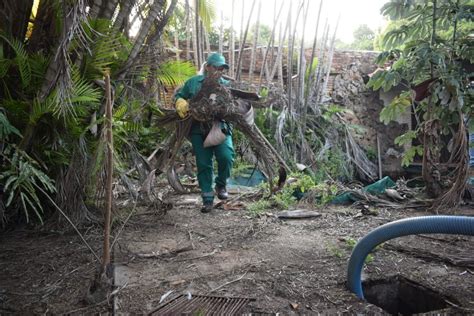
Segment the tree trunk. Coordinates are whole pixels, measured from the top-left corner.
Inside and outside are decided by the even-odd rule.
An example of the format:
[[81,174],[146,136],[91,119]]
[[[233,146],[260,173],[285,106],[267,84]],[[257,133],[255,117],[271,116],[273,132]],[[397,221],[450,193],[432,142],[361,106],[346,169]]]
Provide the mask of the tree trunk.
[[120,10],[115,21],[114,20],[113,28],[121,32],[127,29],[128,29],[129,22],[129,18],[132,9],[135,4],[136,0],[121,0],[120,5]]
[[257,13],[257,20],[256,25],[253,42],[253,48],[251,52],[251,57],[249,71],[249,83],[251,84],[253,80],[253,76],[255,65],[255,58],[257,50],[257,46],[259,38],[260,21],[261,5],[261,1],[259,1],[259,3]]
[[[441,176],[436,166],[439,162],[439,151],[438,144],[439,142],[438,125],[435,119],[433,119],[433,96],[430,95],[427,106],[426,114],[426,118],[423,125],[423,149],[422,172],[422,176],[425,183],[427,194],[431,197],[437,198],[441,193],[440,184],[439,184]],[[436,19],[437,1],[433,0],[432,30],[431,39],[431,45],[434,44],[436,32]],[[431,73],[431,79],[433,79],[434,75],[432,62],[430,63]]]
[[[259,87],[261,86],[263,78],[264,72],[266,70],[267,66],[267,59],[271,44],[273,43],[273,39],[275,35],[276,23],[276,21],[278,21],[284,5],[283,1],[278,12],[276,19],[274,19],[274,24],[272,30],[271,36],[264,54],[263,62],[261,68],[259,82]],[[291,9],[291,1],[290,3],[290,11]],[[273,48],[272,51],[273,53]]]
[[0,28],[6,35],[10,37],[18,40],[23,43],[25,40],[28,24],[30,17],[33,4],[33,0],[2,0],[0,4]]
[[98,15],[97,18],[99,18],[107,20],[111,20],[114,14],[116,8],[118,4],[118,0],[103,0],[102,3],[102,5]]
[[[297,91],[297,95],[296,99],[298,103],[298,107],[300,107],[300,113],[302,112],[303,104],[303,98],[304,82],[306,70],[306,62],[304,52],[304,44],[306,24],[309,5],[308,3],[305,11],[304,9],[303,26],[303,30],[301,36],[300,48],[299,61],[298,78]],[[303,9],[304,7],[304,1],[303,3]]]
[[[272,81],[276,74],[276,70],[280,71],[282,59],[284,44],[285,41],[288,28],[288,23],[286,23],[283,35],[281,33],[281,23],[280,26],[279,35],[278,44],[279,42],[276,59],[269,77]],[[282,78],[282,74],[281,76],[279,71],[279,77],[277,78]]]
[[223,44],[224,34],[223,17],[223,13],[221,10],[221,22],[219,32],[219,51],[217,51],[221,54],[223,54]]
[[318,104],[320,88],[320,83],[322,70],[324,66],[324,61],[326,49],[326,44],[329,32],[329,27],[327,19],[326,20],[325,25],[323,31],[323,35],[319,51],[318,52],[318,64],[316,72],[316,79],[314,82],[312,90],[310,92],[310,99],[312,94],[314,90],[314,94],[315,92],[314,99],[315,99],[317,104]]
[[[186,34],[190,35],[189,34],[191,33],[190,15],[190,11],[189,0],[186,0],[185,5],[185,12],[186,18],[185,22],[186,28]],[[186,60],[188,60],[188,62],[191,58],[190,52],[191,44],[191,37],[189,36],[186,36]]]
[[201,59],[201,41],[200,30],[199,15],[198,10],[199,12],[199,0],[195,0],[195,10],[194,8],[195,14],[195,19],[194,23],[196,38],[195,46],[194,51],[195,49],[195,55],[196,65],[198,69],[200,68],[202,60]]
[[33,52],[42,51],[46,54],[50,52],[57,44],[58,39],[59,35],[58,31],[56,27],[57,22],[57,16],[54,7],[54,0],[44,0],[40,2],[35,20],[34,21],[32,33],[30,38],[28,42],[28,51]]
[[176,59],[179,63],[180,59],[180,55],[179,38],[178,31],[175,31],[174,34],[174,41],[176,52]]
[[285,26],[285,29],[284,34],[282,39],[281,29],[281,25],[280,23],[279,44],[277,56],[276,63],[278,67],[278,81],[280,85],[280,86],[283,90],[284,85],[283,72],[283,64],[282,51],[284,46],[284,42],[286,37],[286,33],[288,25]]
[[211,48],[209,36],[208,32],[203,27],[203,33],[205,38],[206,48],[204,56],[204,60],[207,60],[207,58],[209,55],[211,51]]
[[103,246],[102,269],[101,273],[105,273],[107,267],[110,263],[110,231],[112,207],[112,198],[113,172],[114,166],[113,155],[114,149],[113,142],[112,119],[112,107],[113,103],[112,98],[110,80],[110,74],[107,74],[105,79],[106,89],[106,149],[107,147],[106,156],[106,190],[104,216],[104,233]]
[[333,55],[334,57],[335,41],[338,27],[339,23],[339,18],[338,18],[334,32],[331,40],[328,58],[328,61],[326,71],[326,77],[323,83],[320,99],[320,102],[324,96],[326,92],[329,79],[332,65]]
[[146,46],[149,47],[153,47],[158,41],[161,37],[166,26],[173,13],[176,6],[178,0],[171,0],[171,1],[166,11],[166,2],[168,1],[163,1],[162,4],[162,11],[159,20],[155,20],[155,27],[154,31],[151,35],[147,37],[146,42]]
[[235,62],[235,56],[234,52],[235,46],[234,24],[234,12],[235,0],[232,0],[232,7],[231,24],[230,29],[231,35],[230,33],[231,39],[230,38],[229,56],[229,60],[230,66],[229,73],[231,77],[235,76],[234,72]]
[[201,63],[204,63],[206,60],[204,56],[205,50],[205,41],[206,43],[205,36],[205,28],[204,28],[202,20],[200,18],[200,28],[199,32],[200,36],[200,42],[199,40],[200,46],[200,59]]
[[[313,41],[311,57],[310,58],[310,65],[309,67],[310,71],[307,83],[306,84],[305,95],[304,106],[302,116],[302,127],[304,131],[306,128],[306,120],[308,104],[309,96],[311,95],[311,91],[312,83],[317,67],[316,65],[315,69],[312,69],[313,65],[313,61],[315,57],[316,50],[317,44],[317,39],[319,24],[320,17],[323,1],[324,0],[321,0],[318,12],[318,17],[317,17],[315,33]],[[319,61],[318,59],[318,63],[319,65]]]
[[241,45],[239,54],[239,58],[237,66],[237,71],[236,80],[238,81],[240,80],[241,70],[241,65],[244,51],[244,47],[245,45],[251,18],[252,17],[252,13],[255,5],[256,0],[253,0],[249,16],[247,22],[244,34],[243,33],[243,37],[241,40]]
[[291,96],[292,98],[292,75],[293,77],[292,68],[292,51],[293,47],[292,42],[293,42],[292,35],[292,6],[290,2],[290,7],[288,15],[289,32],[288,41],[287,65],[287,85],[288,105],[289,113],[291,113],[292,103]]
[[[168,9],[159,22],[155,22],[160,12],[164,12],[166,8],[166,0],[156,0],[153,4],[146,19],[142,24],[132,50],[129,55],[128,59],[123,68],[119,72],[117,76],[119,80],[123,80],[135,62],[139,53],[144,49],[142,45],[146,42],[148,48],[154,45],[160,37],[176,5],[177,0],[172,0]],[[148,36],[152,26],[156,23],[154,33],[150,36]]]
[[242,45],[242,41],[244,29],[244,24],[245,6],[245,1],[242,0],[241,3],[241,21],[240,26],[239,43],[239,47],[243,46]]
[[93,19],[97,18],[102,7],[102,2],[107,0],[90,0],[90,5],[89,16],[92,20]]

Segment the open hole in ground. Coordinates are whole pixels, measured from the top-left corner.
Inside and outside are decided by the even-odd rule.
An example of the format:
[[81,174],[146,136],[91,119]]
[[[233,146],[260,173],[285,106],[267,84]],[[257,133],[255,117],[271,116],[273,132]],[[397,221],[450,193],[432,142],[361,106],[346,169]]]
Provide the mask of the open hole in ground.
[[445,297],[439,293],[420,284],[398,275],[389,278],[378,280],[372,280],[363,282],[363,287],[365,299],[369,302],[380,307],[391,314],[398,315],[398,314],[407,315],[422,313],[444,309],[449,306],[446,302],[447,298],[450,302],[457,303],[454,299]]

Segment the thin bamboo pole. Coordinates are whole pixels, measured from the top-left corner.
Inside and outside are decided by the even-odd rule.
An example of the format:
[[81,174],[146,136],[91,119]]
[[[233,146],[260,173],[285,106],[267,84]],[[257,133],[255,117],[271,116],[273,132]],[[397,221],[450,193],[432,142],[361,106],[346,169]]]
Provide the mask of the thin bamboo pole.
[[199,12],[199,0],[195,0],[195,28],[196,40],[194,49],[196,64],[197,62],[196,66],[198,70],[201,65],[202,60],[201,59],[201,38],[200,33]]
[[251,57],[249,71],[249,83],[252,83],[254,70],[255,66],[255,59],[258,41],[259,39],[260,20],[261,8],[261,1],[259,1],[257,13],[257,17],[255,31],[253,41],[253,48],[251,52]]
[[[299,16],[303,6],[303,2],[300,2],[300,5],[297,11],[297,13],[295,19],[295,23],[293,28],[293,32],[289,39],[288,65],[288,84],[287,88],[288,100],[288,106],[290,115],[291,115],[293,111],[292,110],[293,107],[292,102],[292,76],[293,70],[292,72],[293,64],[293,59],[294,45],[296,33],[296,28]],[[291,10],[290,13],[291,14]]]
[[229,46],[230,54],[229,53],[230,66],[229,73],[231,77],[235,76],[234,72],[235,60],[235,51],[234,53],[235,47],[235,43],[234,24],[234,14],[235,0],[232,0],[232,10],[230,32],[231,32],[230,47]]
[[239,81],[240,79],[242,62],[243,54],[244,51],[243,50],[245,45],[249,27],[256,0],[253,0],[249,16],[247,22],[244,34],[243,35],[243,39],[241,39],[241,44],[240,49],[238,62],[237,67],[237,71],[236,80]]
[[[270,45],[272,44],[275,33],[276,25],[276,21],[278,21],[284,5],[284,2],[282,2],[276,19],[274,20],[274,24],[272,28],[272,32],[266,49],[264,55],[263,62],[261,68],[259,82],[259,89],[262,84],[263,77],[264,71],[266,68],[267,59],[269,50],[270,50]],[[291,7],[291,3],[290,1],[290,5]]]
[[274,65],[271,72],[270,73],[270,80],[272,80],[275,76],[277,70],[279,71],[278,76],[279,79],[283,78],[282,73],[282,59],[284,44],[285,39],[286,41],[286,36],[288,28],[288,23],[286,23],[283,35],[281,34],[282,32],[281,28],[281,24],[280,22],[279,32],[278,47],[277,54]]
[[203,62],[208,59],[205,57],[207,56],[207,52],[210,51],[210,43],[208,39],[207,32],[201,19],[200,24],[200,31],[202,40],[201,41],[201,61]]
[[323,83],[322,91],[320,97],[320,102],[324,96],[326,92],[330,75],[332,65],[333,55],[334,57],[335,42],[337,31],[340,19],[340,15],[339,15],[333,35],[332,39],[331,39],[329,55],[328,57],[328,61],[326,75],[325,79]]
[[113,145],[112,122],[112,98],[110,80],[110,74],[106,72],[105,79],[106,107],[106,140],[107,144],[106,161],[106,168],[107,172],[106,183],[106,192],[105,190],[106,197],[104,215],[104,233],[103,248],[102,269],[102,273],[106,272],[107,267],[110,263],[110,228],[111,220],[112,198],[113,165]]
[[221,10],[221,20],[219,34],[219,51],[218,51],[221,55],[223,52],[223,42],[224,34],[223,17],[223,13]]
[[329,31],[329,26],[328,21],[326,18],[325,25],[323,31],[323,35],[322,39],[318,53],[318,63],[316,73],[316,79],[314,82],[313,88],[310,92],[310,97],[314,90],[315,95],[315,99],[317,103],[316,105],[320,104],[319,103],[319,93],[320,87],[319,85],[321,77],[322,70],[324,66],[324,59],[326,47],[326,43]]
[[[309,99],[310,94],[311,96],[311,92],[312,82],[316,73],[317,67],[317,65],[314,70],[312,69],[314,57],[315,57],[317,42],[318,31],[321,11],[322,9],[323,0],[320,0],[320,4],[318,12],[318,16],[317,18],[314,38],[313,40],[312,51],[310,59],[310,72],[307,84],[306,85],[305,97],[304,106],[302,117],[302,126],[305,131],[306,127],[306,118]],[[318,60],[318,65],[320,61]]]
[[174,42],[176,50],[176,60],[179,61],[180,61],[180,53],[179,40],[178,33],[176,30],[174,33]]
[[[189,0],[186,0],[185,5],[185,10],[186,18],[185,22],[186,28],[186,34],[190,34],[191,30],[190,15],[190,11]],[[194,37],[192,36],[187,36],[186,39],[186,60],[190,60],[191,58],[190,52],[191,44],[191,37]]]
[[[279,54],[277,54],[277,62],[276,62],[278,65],[278,81],[280,85],[280,86],[283,90],[284,85],[283,76],[283,61],[282,54],[285,38],[282,39],[281,36],[281,22],[280,24],[280,30],[279,49]],[[286,37],[286,34],[287,26],[286,24],[285,29],[284,37]]]
[[[302,19],[303,27],[301,36],[300,49],[299,62],[298,77],[297,92],[296,99],[298,103],[297,106],[302,108],[299,112],[304,108],[303,101],[304,96],[303,92],[304,88],[304,82],[306,70],[306,62],[304,52],[304,44],[306,25],[307,21],[307,17],[309,6],[309,2],[308,2],[304,11],[303,20]],[[303,8],[305,2],[303,0]]]

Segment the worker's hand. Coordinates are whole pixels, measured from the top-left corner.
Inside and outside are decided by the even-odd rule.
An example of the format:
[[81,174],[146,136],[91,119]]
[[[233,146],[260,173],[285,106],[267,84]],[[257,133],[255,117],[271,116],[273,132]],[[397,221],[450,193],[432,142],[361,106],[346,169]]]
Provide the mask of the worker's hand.
[[178,98],[176,101],[175,105],[177,113],[181,119],[187,116],[189,109],[189,105],[188,101],[182,98]]

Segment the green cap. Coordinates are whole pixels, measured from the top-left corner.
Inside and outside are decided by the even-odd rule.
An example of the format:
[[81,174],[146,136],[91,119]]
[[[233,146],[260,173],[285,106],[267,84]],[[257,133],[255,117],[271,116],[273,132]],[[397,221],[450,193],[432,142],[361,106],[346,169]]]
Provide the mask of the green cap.
[[209,56],[207,60],[207,64],[216,67],[225,67],[223,68],[229,69],[229,65],[226,62],[224,56],[218,53],[214,53],[210,55]]

